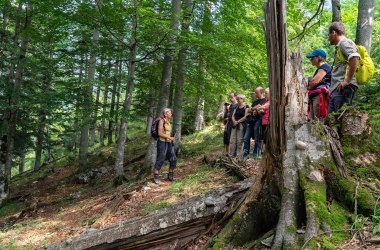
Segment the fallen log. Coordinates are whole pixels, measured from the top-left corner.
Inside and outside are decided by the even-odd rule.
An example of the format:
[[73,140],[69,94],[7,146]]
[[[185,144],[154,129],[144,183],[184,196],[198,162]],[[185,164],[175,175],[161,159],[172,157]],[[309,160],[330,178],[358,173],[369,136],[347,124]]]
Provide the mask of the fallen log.
[[51,250],[56,249],[151,249],[177,249],[206,232],[208,228],[222,218],[229,208],[245,197],[246,191],[251,187],[255,180],[255,176],[232,186],[226,187],[209,192],[200,196],[194,197],[182,203],[159,210],[150,215],[121,222],[105,229],[88,231],[76,237],[64,240],[58,243],[42,248]]

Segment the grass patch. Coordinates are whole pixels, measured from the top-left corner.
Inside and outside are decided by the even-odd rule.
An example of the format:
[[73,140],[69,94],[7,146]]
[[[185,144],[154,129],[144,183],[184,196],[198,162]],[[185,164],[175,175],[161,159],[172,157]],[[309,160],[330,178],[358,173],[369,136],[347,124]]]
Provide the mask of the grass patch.
[[161,201],[157,203],[149,203],[145,205],[144,210],[146,214],[149,214],[157,210],[167,207],[171,205],[168,201]]
[[98,215],[96,215],[88,220],[85,221],[81,224],[86,227],[93,225],[100,217],[100,215],[96,214]]
[[175,182],[170,186],[169,191],[170,193],[175,194],[181,196],[185,193],[186,194],[190,194],[194,193],[201,194],[206,192],[212,189],[212,184],[213,186],[212,180],[210,180],[210,172],[213,171],[208,165],[202,165],[196,172],[188,176],[187,177],[187,178],[180,181]]
[[185,157],[201,155],[207,152],[214,152],[223,149],[223,130],[220,124],[213,124],[201,131],[196,132],[188,136],[183,139],[182,152]]
[[0,217],[5,216],[9,214],[11,214],[20,210],[20,206],[21,207],[19,202],[16,202],[12,201],[14,202],[9,202],[4,205],[0,208]]

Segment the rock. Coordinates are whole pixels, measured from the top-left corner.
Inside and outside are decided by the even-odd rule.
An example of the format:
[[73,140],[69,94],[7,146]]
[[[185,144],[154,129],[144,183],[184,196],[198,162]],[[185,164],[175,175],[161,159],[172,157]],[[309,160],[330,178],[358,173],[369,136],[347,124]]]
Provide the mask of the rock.
[[301,150],[305,150],[309,147],[308,146],[305,142],[301,141],[297,141],[296,144],[295,143],[297,149]]
[[325,222],[322,222],[321,227],[324,232],[328,237],[332,237],[332,230],[330,226]]
[[341,125],[341,131],[343,135],[360,135],[364,133],[365,132],[370,132],[368,124],[368,114],[364,112],[358,112],[354,110],[350,109],[348,110],[343,115]]
[[102,167],[97,170],[102,174],[104,174],[108,172],[108,169],[106,167]]
[[306,231],[303,229],[298,229],[296,232],[299,234],[305,234]]
[[80,198],[81,194],[81,191],[78,191],[78,192],[70,194],[69,198],[70,196],[70,199],[76,199]]
[[267,238],[262,241],[261,242],[262,245],[269,247],[271,247],[273,241],[274,235],[271,236]]
[[76,179],[77,183],[80,184],[87,184],[91,181],[90,180],[95,178],[96,174],[92,171],[87,171],[89,172],[79,174]]
[[312,171],[311,172],[308,177],[310,180],[319,182],[323,182],[324,180],[324,179],[323,175],[321,171],[317,169],[316,169]]
[[366,152],[366,153],[359,155],[356,157],[351,159],[355,164],[355,166],[359,167],[363,166],[367,166],[371,165],[377,161],[377,157],[376,154],[372,154],[368,152]]
[[372,237],[368,239],[367,238],[367,242],[376,243],[380,243],[380,236],[376,235]]

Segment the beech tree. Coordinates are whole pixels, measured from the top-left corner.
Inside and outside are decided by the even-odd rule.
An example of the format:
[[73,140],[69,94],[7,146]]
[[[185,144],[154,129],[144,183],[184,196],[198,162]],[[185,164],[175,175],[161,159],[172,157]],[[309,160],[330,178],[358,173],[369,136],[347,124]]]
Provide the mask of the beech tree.
[[374,21],[375,1],[376,0],[359,0],[358,7],[357,29],[356,30],[356,38],[355,40],[356,44],[362,45],[366,48],[368,53],[371,54],[372,33]]

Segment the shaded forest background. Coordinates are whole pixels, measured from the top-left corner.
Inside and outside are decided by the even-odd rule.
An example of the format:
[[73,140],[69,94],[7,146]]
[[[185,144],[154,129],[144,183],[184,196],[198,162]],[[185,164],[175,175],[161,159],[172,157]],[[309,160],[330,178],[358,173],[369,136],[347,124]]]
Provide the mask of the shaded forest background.
[[[174,125],[180,135],[203,129],[205,124],[215,119],[230,91],[246,94],[250,98],[255,87],[268,85],[266,48],[263,27],[264,18],[262,7],[266,1],[220,0],[180,1],[176,0],[92,1],[66,0],[36,1],[30,0],[2,0],[1,5],[0,52],[0,110],[2,145],[9,150],[2,150],[3,178],[29,170],[42,168],[43,164],[67,155],[79,159],[79,171],[88,168],[86,153],[101,146],[114,144],[119,140],[119,150],[124,151],[124,143],[138,131],[145,130],[149,132],[150,125],[159,110],[166,106],[174,108]],[[306,54],[320,47],[328,52],[327,61],[332,64],[333,48],[327,41],[327,28],[332,18],[330,2],[300,1],[288,0],[287,5],[287,18],[289,45],[292,51],[301,50]],[[355,39],[358,10],[358,0],[346,0],[342,3],[342,19],[347,29],[347,37]],[[380,101],[375,94],[379,87],[379,77],[377,73],[371,84],[360,89],[356,104],[371,111]],[[380,10],[376,9],[371,53],[376,66],[380,61]],[[308,75],[312,75],[314,70],[307,60],[304,67]],[[123,160],[118,158],[115,163],[116,172]],[[379,124],[375,124],[375,130],[379,128]]]

